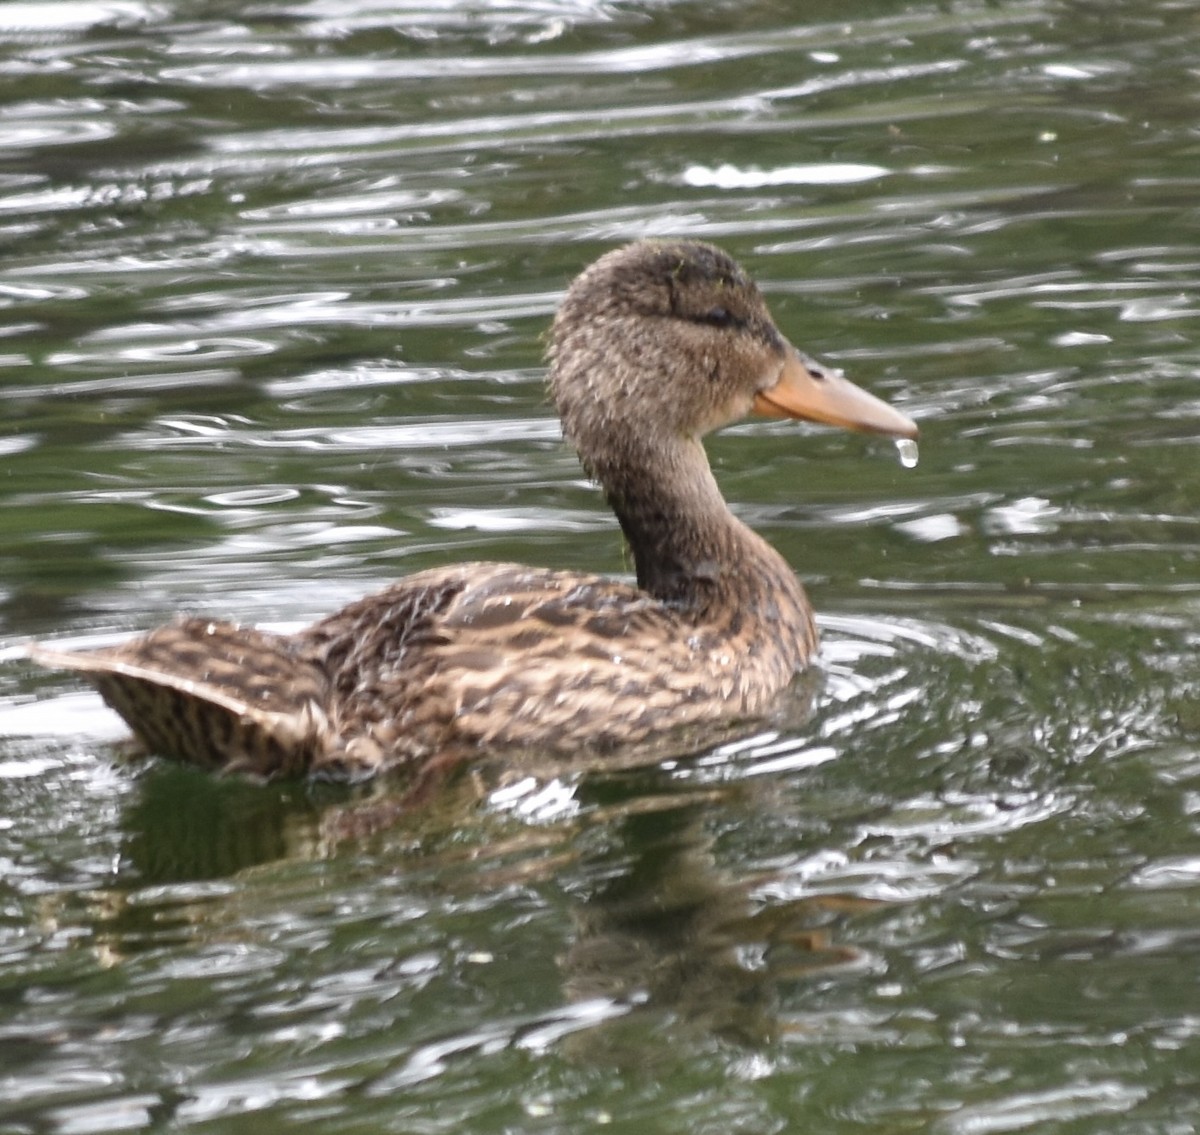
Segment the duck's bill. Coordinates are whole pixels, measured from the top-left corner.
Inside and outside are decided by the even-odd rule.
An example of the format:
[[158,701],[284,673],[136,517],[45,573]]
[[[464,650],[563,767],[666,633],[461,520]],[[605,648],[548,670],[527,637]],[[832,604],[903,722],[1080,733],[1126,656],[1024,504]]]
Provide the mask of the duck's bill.
[[770,417],[786,417],[834,425],[856,431],[873,433],[895,438],[915,439],[919,432],[916,423],[906,415],[834,372],[793,350],[789,354],[776,383],[756,396],[753,407],[758,414]]

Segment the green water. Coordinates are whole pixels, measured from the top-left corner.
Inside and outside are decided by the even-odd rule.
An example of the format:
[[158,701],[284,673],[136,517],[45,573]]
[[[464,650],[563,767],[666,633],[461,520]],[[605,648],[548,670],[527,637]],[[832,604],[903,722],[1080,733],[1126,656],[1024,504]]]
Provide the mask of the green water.
[[[1185,3],[617,2],[198,4],[100,1],[0,5],[0,405],[0,1131],[677,1132],[1191,1132],[1200,1107],[1200,476],[1200,9]],[[921,421],[921,465],[905,471],[887,443],[789,424],[745,423],[711,440],[710,455],[729,500],[796,565],[821,615],[823,655],[760,734],[643,768],[562,772],[484,767],[421,813],[385,826],[388,790],[252,784],[120,759],[121,724],[71,678],[33,670],[17,649],[33,636],[79,646],[111,641],[185,610],[295,627],[410,570],[472,557],[627,572],[615,525],[560,440],[542,389],[542,333],[567,280],[605,248],[646,234],[699,236],[724,245],[758,278],[785,333]]]

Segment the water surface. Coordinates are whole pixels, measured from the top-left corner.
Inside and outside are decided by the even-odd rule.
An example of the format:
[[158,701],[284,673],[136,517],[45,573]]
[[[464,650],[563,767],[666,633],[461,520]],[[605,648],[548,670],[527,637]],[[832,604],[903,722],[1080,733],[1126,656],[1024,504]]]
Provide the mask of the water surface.
[[[1190,1131],[1199,1093],[1200,555],[1197,96],[1200,20],[1188,4],[969,3],[591,2],[226,4],[67,2],[0,5],[0,58],[10,89],[0,115],[0,363],[0,1128],[20,1133],[173,1130],[828,1132]],[[119,722],[68,676],[35,672],[16,652],[32,636],[80,645],[116,640],[182,609],[292,627],[411,570],[473,557],[627,572],[615,525],[561,441],[543,391],[542,333],[568,279],[603,249],[645,234],[717,240],[757,276],[786,334],[920,419],[921,465],[903,470],[888,444],[790,424],[747,422],[711,440],[710,455],[730,502],[795,564],[821,613],[823,655],[760,731],[674,759],[590,772],[484,767],[419,815],[377,825],[388,791],[216,781],[166,763],[122,764]]]

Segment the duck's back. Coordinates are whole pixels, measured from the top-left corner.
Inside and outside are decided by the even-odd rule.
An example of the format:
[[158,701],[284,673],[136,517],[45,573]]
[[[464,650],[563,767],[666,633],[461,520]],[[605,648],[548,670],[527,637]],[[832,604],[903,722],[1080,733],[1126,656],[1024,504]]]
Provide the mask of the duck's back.
[[698,619],[627,584],[599,576],[502,564],[475,564],[420,573],[317,624],[297,637],[307,654],[330,676],[341,760],[417,763],[451,748],[536,748],[556,752],[630,744],[664,729],[757,712],[809,655],[814,643],[809,632],[779,650],[775,636],[763,636],[748,625],[731,637],[729,624]]

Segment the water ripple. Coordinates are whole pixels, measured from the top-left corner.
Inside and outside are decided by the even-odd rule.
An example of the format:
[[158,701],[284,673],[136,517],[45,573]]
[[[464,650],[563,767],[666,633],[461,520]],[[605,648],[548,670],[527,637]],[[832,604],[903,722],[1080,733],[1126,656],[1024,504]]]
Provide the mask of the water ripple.
[[[1191,968],[1196,860],[1200,499],[1197,495],[1195,18],[1186,4],[1071,6],[1045,0],[849,6],[827,21],[777,3],[733,7],[636,0],[482,0],[473,4],[316,0],[221,11],[163,2],[0,4],[7,73],[19,89],[0,112],[9,162],[0,177],[5,428],[0,431],[0,957],[2,1108],[20,1129],[89,1131],[194,1121],[460,1132],[486,1117],[496,1128],[759,1129],[1019,1131],[1043,1125],[1190,1129],[1200,1020]],[[412,569],[477,557],[628,573],[615,523],[561,440],[542,391],[542,331],[569,278],[610,243],[641,236],[699,236],[724,242],[754,272],[787,334],[921,419],[922,465],[910,472],[875,457],[884,447],[828,431],[748,424],[711,441],[715,473],[734,504],[802,573],[821,614],[822,653],[767,720],[684,753],[574,768],[482,770],[399,823],[392,789],[247,784],[113,759],[122,728],[96,697],[20,658],[31,635],[98,647],[186,608],[292,628]],[[343,818],[391,808],[392,828],[347,838]]]

